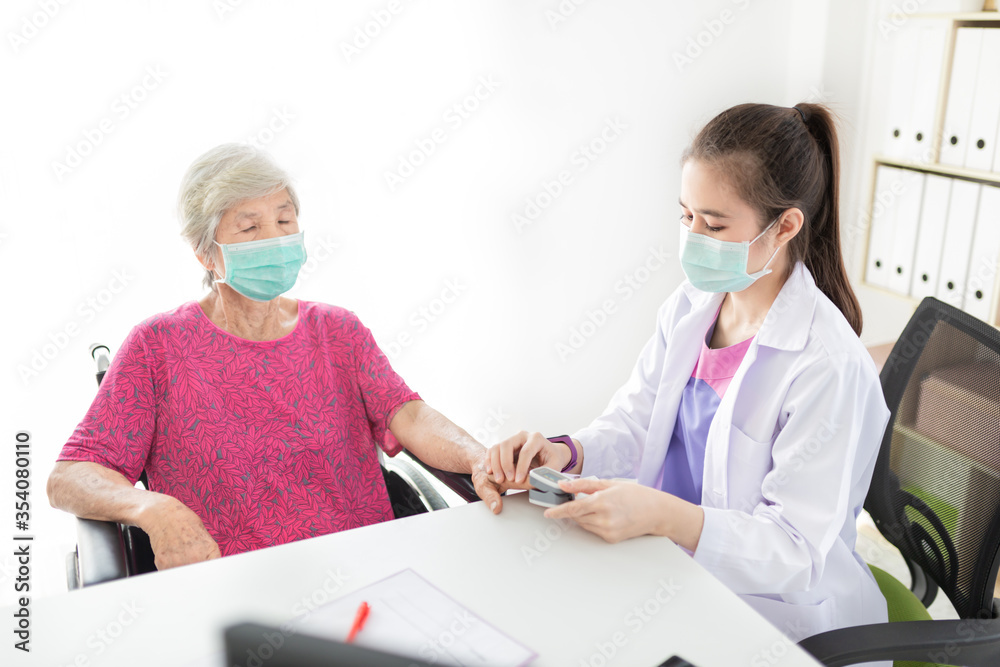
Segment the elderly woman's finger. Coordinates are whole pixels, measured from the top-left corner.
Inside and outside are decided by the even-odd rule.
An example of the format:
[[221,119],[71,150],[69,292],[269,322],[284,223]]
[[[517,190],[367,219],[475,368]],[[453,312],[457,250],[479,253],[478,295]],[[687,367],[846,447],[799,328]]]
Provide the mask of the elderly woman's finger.
[[502,498],[496,487],[492,484],[484,477],[483,483],[477,486],[477,493],[494,514],[499,514],[502,510]]
[[488,462],[487,469],[497,483],[501,484],[505,481],[501,460],[500,444],[489,447],[488,454]]
[[486,450],[485,459],[485,470],[487,474],[491,476],[492,479],[496,479],[493,476],[493,470],[494,470],[492,457],[493,453],[493,447],[491,447]]

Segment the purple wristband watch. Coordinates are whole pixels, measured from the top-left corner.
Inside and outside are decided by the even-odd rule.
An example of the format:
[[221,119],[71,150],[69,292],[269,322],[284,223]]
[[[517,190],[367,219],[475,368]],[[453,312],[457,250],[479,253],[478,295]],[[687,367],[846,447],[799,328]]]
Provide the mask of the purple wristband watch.
[[571,452],[571,458],[568,464],[563,468],[561,472],[565,473],[573,468],[576,464],[578,460],[578,451],[572,439],[567,435],[561,435],[563,436],[548,437],[547,439],[551,442],[560,442],[566,444],[569,448]]

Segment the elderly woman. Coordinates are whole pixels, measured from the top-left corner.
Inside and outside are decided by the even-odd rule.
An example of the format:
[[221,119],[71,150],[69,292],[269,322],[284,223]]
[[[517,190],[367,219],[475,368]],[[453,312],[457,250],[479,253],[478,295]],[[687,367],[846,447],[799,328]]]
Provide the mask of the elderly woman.
[[[282,297],[293,286],[306,255],[298,220],[299,202],[286,174],[264,153],[243,145],[227,143],[197,158],[183,180],[178,203],[183,233],[205,270],[209,295],[147,319],[132,330],[117,353],[91,407],[62,450],[48,483],[50,504],[78,516],[137,525],[149,534],[158,569],[162,569],[375,523],[394,518],[375,448],[391,456],[404,448],[435,468],[471,474],[478,493],[496,513],[503,506],[498,490],[485,474],[486,450],[467,433],[422,401],[395,373],[368,330],[352,312],[334,306]],[[151,488],[146,492],[133,486],[144,468]]]

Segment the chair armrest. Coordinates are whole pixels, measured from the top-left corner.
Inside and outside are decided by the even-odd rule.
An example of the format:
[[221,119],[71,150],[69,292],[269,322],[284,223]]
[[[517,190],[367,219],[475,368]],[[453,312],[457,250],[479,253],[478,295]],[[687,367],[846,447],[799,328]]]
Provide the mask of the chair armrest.
[[943,620],[900,622],[849,627],[822,633],[802,640],[799,645],[827,667],[837,667],[878,660],[907,660],[971,666],[994,666],[1000,663],[1000,618],[981,619]]
[[444,471],[433,467],[421,461],[414,455],[409,458],[441,482],[465,501],[469,503],[481,500],[478,496],[469,474],[457,473]]
[[120,527],[117,523],[78,518],[77,523],[77,545],[79,576],[79,584],[83,587],[126,577],[128,573],[125,544]]
[[128,572],[128,576],[133,576],[158,571],[155,564],[155,556],[148,536],[142,529],[132,525],[122,525],[121,529],[125,545]]

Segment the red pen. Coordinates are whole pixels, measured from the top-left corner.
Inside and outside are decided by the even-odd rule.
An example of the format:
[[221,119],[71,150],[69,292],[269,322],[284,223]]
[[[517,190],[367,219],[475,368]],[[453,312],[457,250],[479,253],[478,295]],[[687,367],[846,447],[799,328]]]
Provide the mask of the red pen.
[[370,607],[367,602],[363,601],[359,606],[351,628],[346,639],[346,643],[352,643],[356,637],[359,631],[363,628],[370,611]]

